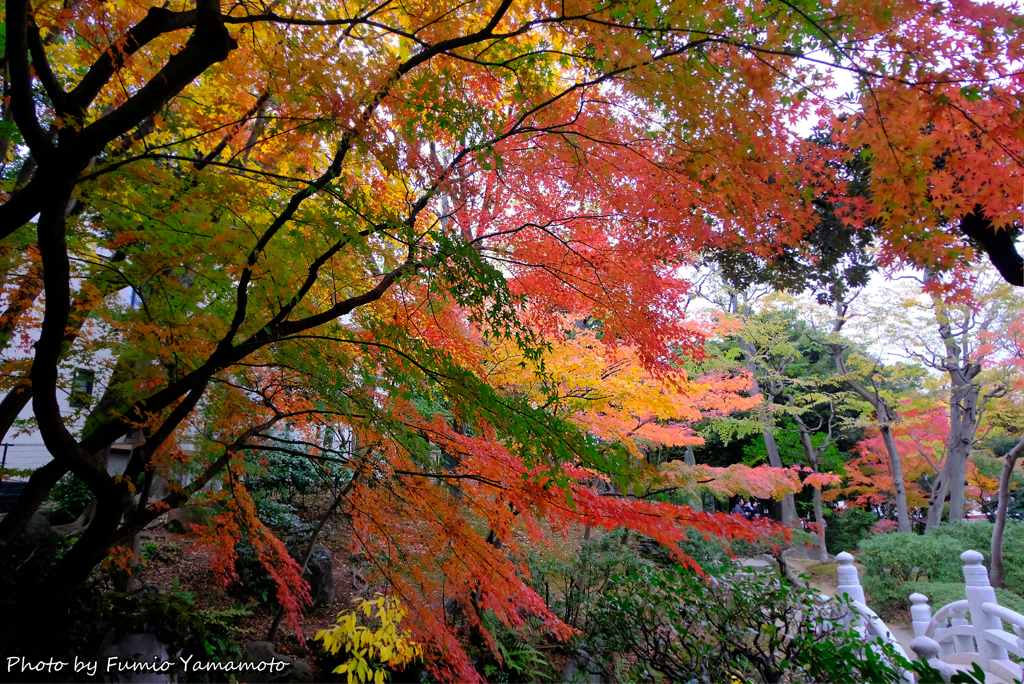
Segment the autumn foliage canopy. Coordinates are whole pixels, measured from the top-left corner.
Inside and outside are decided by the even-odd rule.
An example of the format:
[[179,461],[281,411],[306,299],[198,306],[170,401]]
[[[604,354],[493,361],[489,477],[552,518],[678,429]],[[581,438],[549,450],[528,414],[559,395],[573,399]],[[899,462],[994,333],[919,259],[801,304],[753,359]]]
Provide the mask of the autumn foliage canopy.
[[[257,520],[244,485],[245,469],[268,451],[303,452],[354,481],[343,506],[361,548],[409,612],[408,624],[439,675],[463,682],[479,677],[441,616],[442,589],[475,616],[487,608],[512,625],[535,613],[558,635],[569,632],[522,581],[522,543],[577,524],[633,528],[672,549],[690,534],[753,538],[766,530],[757,524],[654,501],[648,494],[673,486],[780,496],[801,486],[791,471],[654,470],[642,458],[651,446],[696,443],[690,422],[755,406],[745,376],[690,377],[685,360],[698,357],[711,325],[686,313],[684,268],[699,251],[730,248],[768,257],[782,245],[796,245],[819,219],[816,197],[845,198],[844,156],[866,149],[873,168],[870,195],[841,199],[838,215],[853,228],[877,231],[884,260],[949,267],[970,251],[958,221],[978,208],[1000,229],[1019,216],[1024,123],[1020,109],[1024,22],[1015,8],[970,2],[835,1],[723,2],[476,0],[465,3],[289,0],[285,2],[7,1],[0,226],[5,279],[3,427],[29,404],[54,461],[38,472],[0,529],[0,540],[13,539],[61,474],[75,472],[99,501],[93,524],[25,602],[25,615],[50,616],[98,563],[158,516],[218,481],[216,525],[201,533],[227,579],[235,537],[245,528],[280,581],[282,602],[295,614],[303,604],[296,567]],[[103,389],[92,405],[62,416],[56,397],[71,391],[70,368],[95,367]],[[121,479],[110,478],[98,453],[129,432],[144,436]],[[156,472],[177,483],[187,471],[190,484],[136,506],[132,493]],[[793,132],[812,123],[829,130],[837,146],[819,146]],[[836,80],[856,80],[850,95],[836,96]]]

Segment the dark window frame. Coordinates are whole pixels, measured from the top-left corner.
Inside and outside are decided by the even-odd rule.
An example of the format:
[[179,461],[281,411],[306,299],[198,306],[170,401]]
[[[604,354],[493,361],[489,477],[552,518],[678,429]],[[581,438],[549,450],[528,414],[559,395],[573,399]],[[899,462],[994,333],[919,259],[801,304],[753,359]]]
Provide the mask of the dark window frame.
[[83,408],[89,406],[92,402],[95,377],[95,372],[89,369],[77,368],[74,372],[71,394],[69,400],[69,405],[73,408]]

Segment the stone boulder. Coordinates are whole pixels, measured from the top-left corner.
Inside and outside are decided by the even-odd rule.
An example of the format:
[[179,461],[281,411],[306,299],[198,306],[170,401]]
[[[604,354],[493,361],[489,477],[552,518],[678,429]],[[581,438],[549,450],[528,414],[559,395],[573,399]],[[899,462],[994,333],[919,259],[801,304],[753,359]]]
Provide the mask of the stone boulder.
[[[820,549],[801,545],[786,548],[782,553],[783,559],[786,560],[793,558],[820,561]],[[836,562],[835,556],[829,554],[827,562]]]
[[174,533],[186,533],[193,525],[200,526],[205,526],[213,516],[213,511],[208,508],[193,506],[184,506],[169,511],[167,526],[168,530]]
[[314,604],[332,606],[336,597],[332,563],[332,556],[329,550],[322,546],[317,545],[310,558],[303,576],[309,585],[310,594]]
[[49,521],[37,511],[26,524],[20,536],[20,541],[34,541],[52,534],[54,531]]
[[265,684],[303,683],[316,681],[315,673],[310,665],[304,661],[276,653],[273,643],[265,641],[257,641],[249,644],[245,650],[245,661],[253,663],[287,663],[283,669],[277,667],[267,668],[262,671],[246,672],[239,676],[239,680],[252,684]]
[[150,633],[137,633],[122,635],[113,630],[105,636],[100,646],[97,659],[99,671],[105,682],[117,682],[123,684],[169,684],[175,681],[169,666],[167,672],[137,671],[133,669],[133,664],[145,664],[149,666],[158,666],[173,660],[168,645],[155,635]]
[[601,665],[584,650],[580,649],[566,662],[561,674],[562,681],[571,684],[601,684],[603,672]]

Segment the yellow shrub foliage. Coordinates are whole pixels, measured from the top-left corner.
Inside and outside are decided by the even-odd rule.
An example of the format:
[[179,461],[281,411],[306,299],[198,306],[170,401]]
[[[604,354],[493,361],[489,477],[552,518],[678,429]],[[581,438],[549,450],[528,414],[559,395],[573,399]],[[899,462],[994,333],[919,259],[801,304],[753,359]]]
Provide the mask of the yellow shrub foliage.
[[[315,640],[323,640],[325,646],[334,656],[343,648],[351,657],[335,669],[334,673],[348,673],[347,680],[349,684],[353,682],[383,684],[389,674],[387,668],[401,668],[423,654],[421,645],[411,640],[407,630],[400,630],[399,625],[406,613],[398,598],[379,596],[375,600],[357,599],[359,603],[355,611],[344,611],[338,614],[337,625],[333,630],[322,630],[316,635]],[[373,617],[374,607],[381,626],[375,631],[358,623],[360,611],[367,618]]]

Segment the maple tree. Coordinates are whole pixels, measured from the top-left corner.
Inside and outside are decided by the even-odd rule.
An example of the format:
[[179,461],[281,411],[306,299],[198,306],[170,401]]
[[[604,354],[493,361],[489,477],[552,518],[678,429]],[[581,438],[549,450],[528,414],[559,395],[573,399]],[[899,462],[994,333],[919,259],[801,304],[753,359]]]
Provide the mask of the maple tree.
[[[904,467],[904,485],[909,506],[922,510],[927,509],[935,492],[941,485],[940,475],[946,464],[950,434],[949,408],[941,405],[931,405],[921,409],[906,405],[898,412],[891,431]],[[829,490],[827,498],[831,500],[848,499],[863,507],[891,503],[894,499],[892,480],[886,446],[879,431],[875,428],[867,438],[858,442],[856,449],[858,455],[847,463],[847,477],[843,487]],[[984,505],[990,495],[998,490],[998,482],[976,462],[981,456],[975,454],[966,463],[964,492],[967,497]]]
[[[281,601],[295,611],[302,599],[296,566],[262,530],[239,479],[248,453],[302,448],[331,467],[349,469],[355,483],[347,498],[356,535],[404,605],[437,672],[462,681],[479,677],[436,611],[440,575],[460,602],[516,625],[520,606],[542,616],[556,635],[568,633],[518,575],[513,526],[539,536],[536,520],[634,528],[674,550],[688,532],[751,538],[770,527],[628,496],[604,496],[583,483],[599,472],[623,490],[651,475],[636,463],[637,439],[670,443],[686,432],[647,417],[677,420],[714,404],[698,383],[679,374],[672,355],[699,354],[705,332],[686,321],[679,302],[689,286],[677,270],[699,249],[737,246],[761,255],[798,242],[817,222],[810,196],[845,193],[828,151],[791,135],[790,126],[814,116],[836,123],[821,89],[830,86],[829,59],[863,78],[856,117],[846,118],[847,147],[875,149],[872,200],[850,201],[841,217],[857,227],[868,213],[883,214],[891,257],[946,263],[960,246],[935,232],[979,203],[998,226],[1007,225],[1015,205],[1002,191],[1019,178],[1015,72],[1022,33],[1014,10],[960,2],[956,8],[914,3],[754,3],[566,2],[487,0],[446,7],[431,3],[177,3],[9,0],[4,8],[3,197],[0,214],[6,310],[0,320],[6,349],[0,422],[6,432],[27,404],[54,460],[34,473],[13,510],[0,523],[0,542],[13,541],[58,479],[69,471],[83,479],[98,500],[94,519],[67,555],[17,600],[26,623],[2,627],[3,645],[41,628],[97,564],[158,516],[220,479],[221,524],[207,539],[226,578],[238,529],[257,530],[261,557],[283,574]],[[633,380],[676,382],[682,399],[661,399],[656,411],[631,399],[596,410],[573,409],[561,394],[552,345],[561,344],[567,319],[600,321],[600,346],[629,357]],[[72,389],[67,370],[96,362],[105,390],[92,405],[62,416],[57,397]],[[130,432],[140,436],[123,477],[107,475],[104,448]],[[190,469],[192,482],[149,502],[151,475]],[[490,379],[513,349],[533,371],[533,378]],[[340,449],[322,439],[325,433],[352,433],[361,449]],[[956,158],[938,172],[930,160],[946,149]],[[604,444],[587,432],[593,426],[619,441]],[[284,441],[273,429],[286,423],[296,437]],[[130,287],[136,307],[117,294]]]
[[[895,292],[886,306],[875,311],[874,318],[880,329],[886,329],[892,346],[911,358],[945,376],[947,385],[941,390],[949,413],[949,434],[946,440],[947,453],[929,504],[927,527],[931,529],[941,522],[947,492],[949,499],[949,519],[953,521],[963,518],[967,463],[988,404],[1007,392],[1002,382],[984,371],[986,361],[999,347],[987,341],[993,335],[1001,336],[1020,315],[1024,302],[1019,295],[1020,291],[981,269],[961,270],[961,284],[956,293],[945,297],[937,290],[934,276],[928,271],[921,287]],[[890,316],[893,306],[900,312],[900,316]]]
[[[903,469],[904,485],[908,506],[922,509],[927,506],[929,496],[945,459],[945,441],[949,431],[947,411],[942,407],[933,407],[924,410],[905,407],[897,413],[890,429],[893,444],[897,447]],[[857,456],[849,461],[846,468],[847,477],[843,487],[830,490],[827,498],[834,500],[845,498],[860,506],[890,504],[895,501],[893,479],[889,464],[888,446],[879,429],[873,428],[867,437],[856,445]]]

